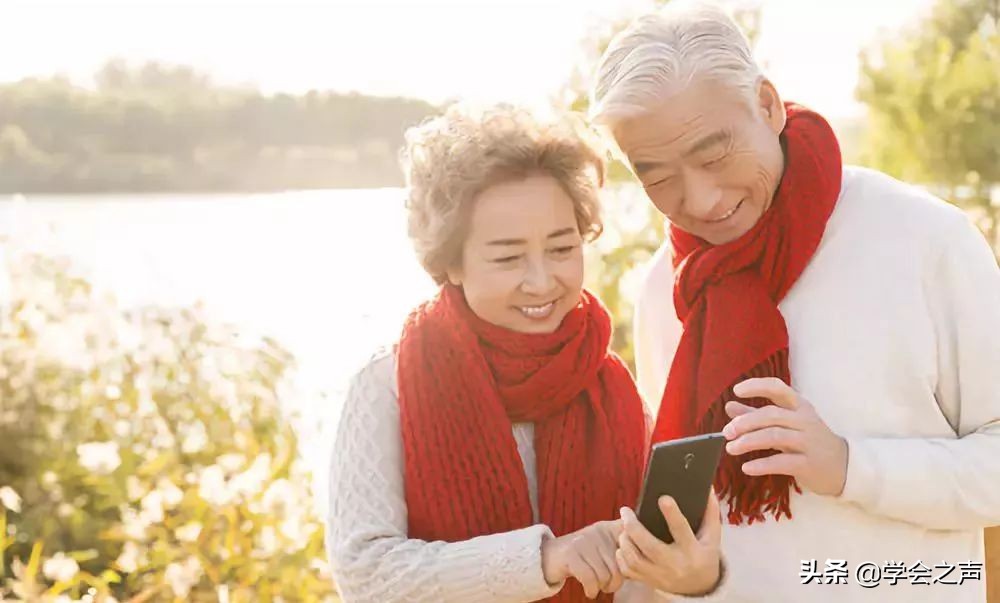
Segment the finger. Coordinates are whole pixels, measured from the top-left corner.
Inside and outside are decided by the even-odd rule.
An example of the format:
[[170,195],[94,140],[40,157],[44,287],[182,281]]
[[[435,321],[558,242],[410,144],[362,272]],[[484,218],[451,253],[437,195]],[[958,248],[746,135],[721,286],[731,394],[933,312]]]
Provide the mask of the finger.
[[586,597],[592,599],[596,597],[600,589],[599,581],[592,568],[583,558],[578,555],[574,555],[568,565],[569,573],[582,585]]
[[697,536],[700,543],[707,546],[718,547],[721,542],[722,524],[720,506],[718,498],[713,487],[710,492],[702,522]]
[[622,530],[622,521],[618,520],[599,522],[597,533],[599,541],[596,551],[607,572],[608,578],[602,581],[601,591],[608,593],[613,593],[619,589],[622,581],[620,569],[615,558],[615,552],[618,548],[618,537]]
[[635,545],[644,558],[655,564],[666,555],[666,549],[667,545],[649,532],[639,521],[634,512],[628,508],[622,508],[622,518],[624,522],[624,534],[628,536]]
[[697,540],[688,521],[673,498],[668,496],[661,496],[658,502],[661,512],[665,518],[675,543],[683,549],[688,550],[696,544]]
[[601,547],[600,551],[602,559],[610,574],[610,578],[602,586],[601,590],[606,593],[614,593],[622,586],[623,580],[621,570],[614,555],[617,550],[617,540],[615,540],[610,547],[607,546]]
[[735,401],[728,401],[725,406],[725,411],[730,418],[735,418],[753,411],[757,408]]
[[584,560],[592,569],[597,581],[598,588],[603,589],[605,585],[611,581],[612,573],[601,553],[600,547],[594,548],[589,547],[581,554]]
[[[606,586],[602,588],[602,591],[609,594],[613,594],[620,590],[624,584],[625,578],[620,570],[614,573],[611,581]],[[617,567],[617,562],[615,562],[615,566]]]
[[745,475],[756,476],[776,474],[780,475],[799,476],[807,466],[807,457],[799,453],[781,453],[767,457],[746,462],[741,466]]
[[618,540],[623,530],[623,522],[621,518],[611,521],[604,521],[600,522],[600,529],[598,532],[603,543],[613,551],[618,547]]
[[[728,440],[733,440],[746,433],[767,427],[776,426],[797,429],[802,429],[804,420],[801,413],[772,405],[759,408],[748,407],[750,411],[735,417],[723,428],[722,432]],[[735,401],[729,404],[740,404]]]
[[618,538],[622,532],[624,528],[623,520],[620,517],[619,519],[607,522],[607,532],[611,537],[613,541],[617,542]]
[[734,386],[733,391],[737,396],[745,399],[754,398],[766,398],[781,407],[793,410],[799,407],[798,395],[790,386],[777,377],[768,377],[766,378],[754,378],[743,381]]
[[626,558],[623,550],[620,547],[615,554],[616,560],[620,569],[621,573],[624,578],[634,580],[640,578],[637,572]]
[[803,432],[798,430],[784,427],[766,427],[742,435],[726,444],[726,451],[731,455],[736,456],[759,450],[778,450],[782,452],[802,452],[805,445]]
[[641,569],[647,566],[647,561],[637,546],[627,533],[624,532],[619,542],[619,548],[616,554],[616,559],[619,559],[623,573],[628,569],[630,578],[635,578],[641,575]]

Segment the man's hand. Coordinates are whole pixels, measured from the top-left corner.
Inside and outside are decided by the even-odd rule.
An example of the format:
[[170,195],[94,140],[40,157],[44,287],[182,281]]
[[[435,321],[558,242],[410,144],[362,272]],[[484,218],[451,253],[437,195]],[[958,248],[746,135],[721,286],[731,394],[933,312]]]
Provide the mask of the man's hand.
[[542,542],[542,559],[543,573],[548,583],[554,585],[572,577],[580,582],[587,597],[593,599],[601,592],[615,593],[623,585],[623,577],[615,558],[619,535],[622,530],[622,522],[617,520],[598,522],[572,533],[556,538],[551,538]]
[[792,476],[804,488],[821,495],[838,496],[842,493],[846,480],[848,456],[847,441],[832,431],[818,415],[813,406],[779,378],[756,378],[741,382],[734,387],[734,393],[741,398],[763,397],[771,400],[775,405],[757,409],[735,401],[727,402],[725,410],[732,419],[722,432],[729,441],[725,448],[730,455],[741,455],[753,451],[774,449],[781,452],[772,456],[745,462],[742,467],[745,474],[753,476],[776,474]]
[[641,524],[633,511],[627,508],[621,510],[624,528],[619,538],[619,549],[616,556],[623,575],[627,578],[643,582],[656,589],[668,593],[684,595],[701,595],[713,591],[720,579],[721,518],[718,500],[713,491],[710,495],[698,535],[694,534],[687,520],[671,497],[665,495],[659,499],[659,507],[666,520],[674,542],[668,545],[653,535]]

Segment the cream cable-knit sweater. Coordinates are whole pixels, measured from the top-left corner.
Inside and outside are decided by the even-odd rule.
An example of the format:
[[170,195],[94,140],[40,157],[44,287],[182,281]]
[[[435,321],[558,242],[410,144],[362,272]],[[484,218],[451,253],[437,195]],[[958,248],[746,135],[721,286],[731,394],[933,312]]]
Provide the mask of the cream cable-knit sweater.
[[[872,169],[849,167],[844,170],[842,193],[815,256],[779,307],[789,328],[792,383],[833,430],[849,440],[849,457],[846,487],[839,499],[807,493],[791,496],[792,519],[739,526],[724,525],[723,547],[728,570],[728,602],[869,601],[910,603],[915,601],[984,602],[985,576],[957,585],[925,585],[953,569],[943,580],[960,582],[962,563],[983,563],[983,527],[1000,524],[1000,270],[983,237],[960,210]],[[673,271],[667,247],[653,259],[636,310],[637,378],[647,403],[657,404],[682,330],[672,305]],[[887,578],[871,588],[858,585],[857,567],[865,563],[877,564],[884,576],[889,562],[904,563],[907,570],[895,586]],[[846,562],[846,584],[819,584],[811,578],[810,560],[816,561],[816,572],[835,583],[839,578],[838,562]]]
[[[540,545],[543,537],[552,533],[544,524],[455,543],[429,542],[406,537],[407,517],[403,480],[403,457],[399,421],[398,393],[394,357],[386,351],[377,355],[352,381],[338,426],[330,470],[330,499],[327,532],[328,552],[336,585],[345,603],[425,602],[430,603],[488,603],[536,601],[556,594],[562,585],[550,587],[542,575]],[[513,433],[525,469],[533,511],[538,519],[533,424],[514,424]],[[649,603],[690,599],[653,591],[641,583],[627,582],[614,598],[617,603]],[[721,600],[725,595],[725,579],[714,592],[698,601]]]

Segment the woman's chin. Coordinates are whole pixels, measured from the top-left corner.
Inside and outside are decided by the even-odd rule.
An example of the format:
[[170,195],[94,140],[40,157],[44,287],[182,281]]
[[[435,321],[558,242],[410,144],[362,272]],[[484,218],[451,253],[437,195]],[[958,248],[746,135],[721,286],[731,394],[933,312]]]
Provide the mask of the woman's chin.
[[516,326],[512,326],[512,330],[520,333],[529,334],[549,334],[555,332],[560,324],[558,323],[541,322],[527,319],[522,319]]

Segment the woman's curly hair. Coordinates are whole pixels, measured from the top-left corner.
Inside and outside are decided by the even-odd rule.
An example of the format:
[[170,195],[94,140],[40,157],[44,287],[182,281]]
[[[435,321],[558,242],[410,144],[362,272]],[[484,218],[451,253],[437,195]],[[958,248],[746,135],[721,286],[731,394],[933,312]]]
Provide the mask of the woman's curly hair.
[[467,234],[472,205],[478,195],[491,186],[540,174],[548,175],[557,180],[573,202],[580,233],[588,240],[596,239],[603,230],[599,208],[598,190],[603,185],[606,155],[597,135],[576,116],[567,113],[552,119],[543,119],[526,109],[500,103],[481,110],[456,103],[442,114],[406,131],[403,163],[407,184],[408,231],[420,263],[438,284],[444,284],[448,270],[461,264],[461,252]]

